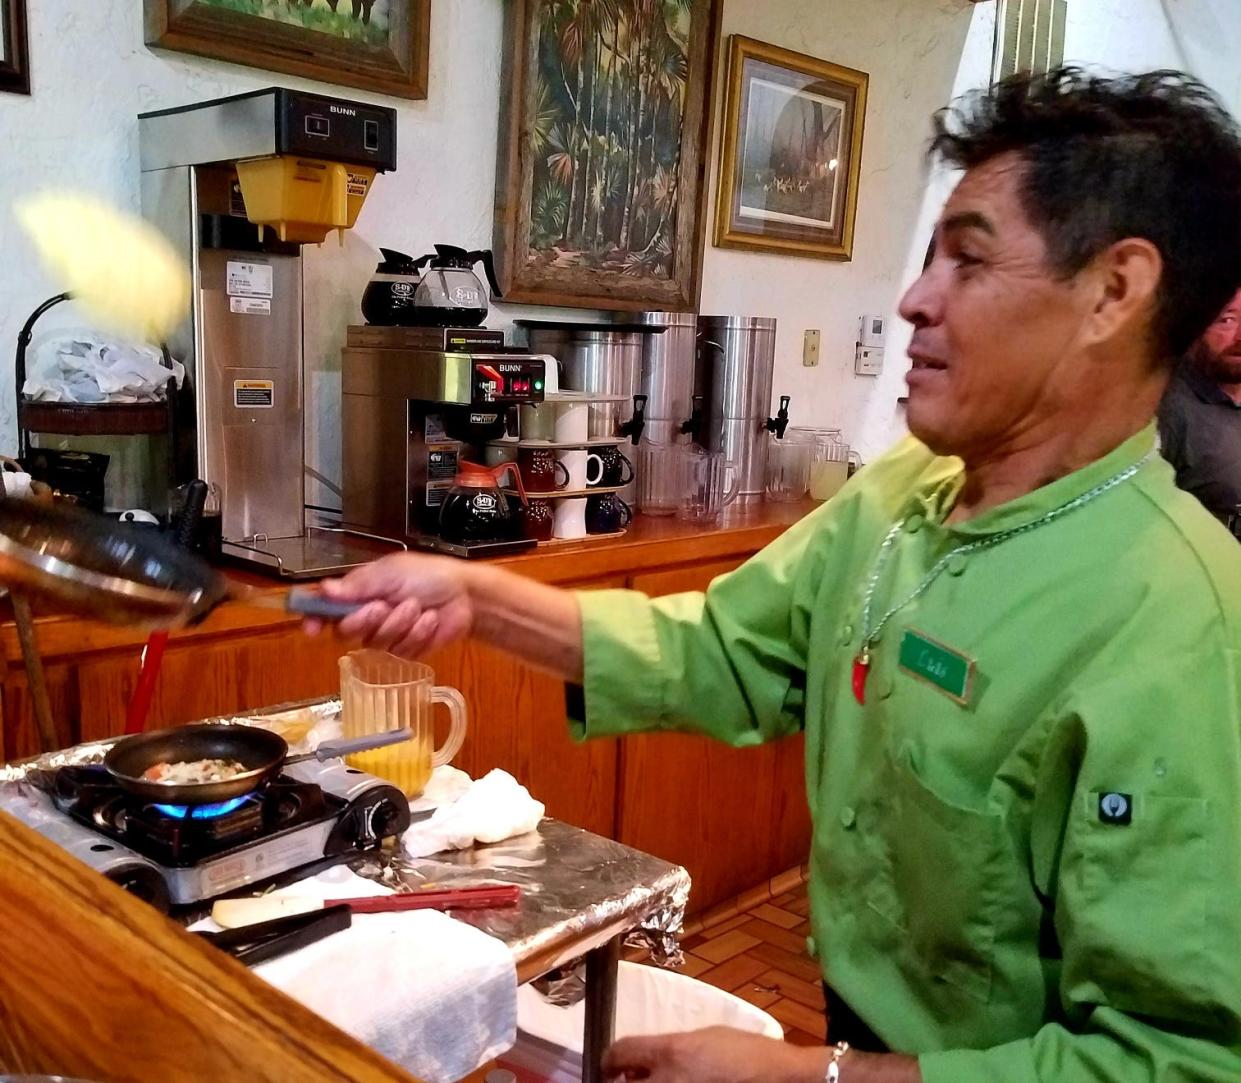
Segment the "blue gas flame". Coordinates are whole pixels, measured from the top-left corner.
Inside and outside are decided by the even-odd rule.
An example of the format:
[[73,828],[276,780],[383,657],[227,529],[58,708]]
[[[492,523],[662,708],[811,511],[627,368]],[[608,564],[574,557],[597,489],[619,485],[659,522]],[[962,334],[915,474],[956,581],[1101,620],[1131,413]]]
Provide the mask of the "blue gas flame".
[[228,814],[241,806],[246,800],[249,795],[243,795],[223,802],[191,806],[167,804],[155,804],[155,808],[166,815],[178,819],[192,818],[196,820],[216,818]]

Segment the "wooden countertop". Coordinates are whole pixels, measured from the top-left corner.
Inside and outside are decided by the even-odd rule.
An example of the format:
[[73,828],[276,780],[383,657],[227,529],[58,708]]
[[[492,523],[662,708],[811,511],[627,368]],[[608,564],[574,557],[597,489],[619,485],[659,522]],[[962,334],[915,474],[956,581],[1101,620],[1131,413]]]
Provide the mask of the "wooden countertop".
[[[493,562],[518,573],[548,583],[574,583],[621,576],[652,569],[709,562],[759,550],[818,505],[814,501],[733,507],[718,525],[708,528],[676,519],[637,515],[623,538],[548,546]],[[46,660],[112,650],[145,642],[145,633],[68,614],[35,603],[36,624],[41,653]],[[173,639],[197,639],[235,633],[241,629],[272,630],[296,623],[297,619],[281,612],[228,601],[197,626],[173,632]],[[0,612],[0,645],[7,665],[20,664],[21,654],[11,614],[6,602]],[[285,588],[276,580],[243,569],[227,568],[228,575],[249,586],[275,591]]]

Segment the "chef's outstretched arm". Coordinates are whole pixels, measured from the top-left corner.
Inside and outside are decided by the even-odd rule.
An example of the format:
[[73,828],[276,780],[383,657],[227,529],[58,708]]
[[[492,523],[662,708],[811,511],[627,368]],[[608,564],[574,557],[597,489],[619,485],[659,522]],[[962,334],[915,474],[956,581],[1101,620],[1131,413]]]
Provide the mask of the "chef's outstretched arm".
[[[472,637],[516,655],[528,663],[565,680],[579,683],[583,673],[582,619],[574,593],[537,582],[496,567],[439,556],[409,553],[389,556],[322,584],[322,592],[333,599],[366,603],[339,624],[341,635],[359,639],[366,645],[407,657],[418,657],[460,639]],[[307,621],[306,628],[312,635],[322,628],[319,621]]]

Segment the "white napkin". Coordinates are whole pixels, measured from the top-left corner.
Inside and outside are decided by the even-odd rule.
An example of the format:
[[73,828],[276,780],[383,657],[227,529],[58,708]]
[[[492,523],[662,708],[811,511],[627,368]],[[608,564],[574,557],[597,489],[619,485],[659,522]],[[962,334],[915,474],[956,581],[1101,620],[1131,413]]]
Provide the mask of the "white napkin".
[[418,858],[449,850],[465,849],[477,843],[489,844],[534,831],[545,814],[545,806],[532,798],[528,791],[506,772],[497,769],[471,784],[455,802],[440,806],[430,818],[414,825],[404,833],[402,844],[410,857]]
[[421,795],[410,802],[410,808],[412,813],[429,812],[455,802],[467,791],[474,781],[467,773],[449,765],[443,765],[434,769]]
[[174,376],[179,387],[184,377],[184,367],[174,360],[172,371],[164,367],[162,352],[152,347],[107,339],[92,332],[54,332],[37,340],[31,350],[33,358],[23,390],[25,396],[35,401],[96,403],[103,402],[131,403],[159,401],[164,397],[168,378]]
[[[254,968],[254,973],[427,1083],[447,1083],[460,1079],[512,1046],[516,1032],[516,971],[510,951],[500,940],[434,910],[354,916],[351,928]],[[273,894],[332,898],[386,895],[392,890],[339,867],[291,885]],[[208,918],[192,928],[218,929]]]

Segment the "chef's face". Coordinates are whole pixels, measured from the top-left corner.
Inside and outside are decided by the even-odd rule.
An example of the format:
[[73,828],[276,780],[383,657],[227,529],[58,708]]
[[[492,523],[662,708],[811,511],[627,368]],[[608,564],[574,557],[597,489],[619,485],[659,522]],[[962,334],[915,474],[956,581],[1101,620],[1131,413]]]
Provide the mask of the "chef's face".
[[900,314],[913,324],[907,417],[910,431],[937,453],[961,455],[969,461],[1039,430],[1061,410],[1076,388],[1080,329],[1091,304],[1087,291],[1079,288],[1079,276],[1065,277],[1048,264],[1046,245],[1024,210],[1019,195],[1023,164],[1018,155],[1003,154],[967,172],[945,205],[936,230],[933,259],[901,301]]
[[1241,382],[1241,291],[1239,291],[1206,331],[1193,350],[1194,358],[1207,374],[1220,383],[1236,384]]

